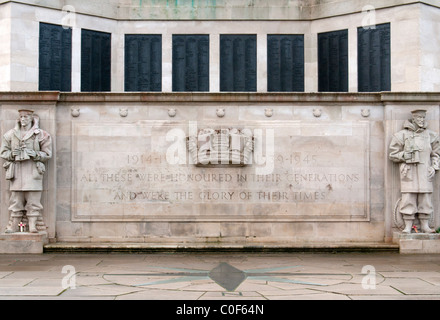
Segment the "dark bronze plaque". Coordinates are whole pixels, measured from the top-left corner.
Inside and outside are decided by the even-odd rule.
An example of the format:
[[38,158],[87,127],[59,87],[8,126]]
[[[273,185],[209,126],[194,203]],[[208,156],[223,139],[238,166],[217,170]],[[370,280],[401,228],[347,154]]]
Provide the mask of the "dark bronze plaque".
[[304,91],[304,35],[268,35],[268,46],[267,50],[268,64],[268,91],[285,91],[300,92]]
[[98,91],[111,91],[111,34],[107,33],[83,29],[82,31],[81,44],[81,91],[91,92]]
[[390,51],[390,23],[368,27],[358,27],[358,92],[366,92],[391,91],[391,74]]
[[209,91],[209,35],[173,35],[173,79],[172,81],[173,91]]
[[348,30],[341,30],[339,31],[327,32],[318,34],[318,91],[325,92],[348,92]]
[[256,35],[220,35],[220,91],[256,91],[257,81],[257,60]]
[[46,90],[67,91],[71,91],[71,80],[72,34],[72,30],[69,28],[64,28],[61,26],[44,23],[40,23],[39,48],[39,90],[42,91]]
[[161,91],[162,79],[162,42],[161,35],[125,35],[125,91]]

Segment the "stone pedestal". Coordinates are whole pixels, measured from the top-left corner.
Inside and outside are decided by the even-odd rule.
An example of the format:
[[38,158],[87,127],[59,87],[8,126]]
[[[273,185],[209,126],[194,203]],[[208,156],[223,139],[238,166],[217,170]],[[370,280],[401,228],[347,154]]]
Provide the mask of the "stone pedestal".
[[46,232],[33,233],[22,232],[24,233],[18,233],[6,234],[4,233],[0,234],[0,254],[39,254],[43,253],[43,246],[48,243],[48,238]]
[[395,232],[393,237],[395,242],[399,244],[401,254],[440,254],[440,233],[418,233],[404,234]]

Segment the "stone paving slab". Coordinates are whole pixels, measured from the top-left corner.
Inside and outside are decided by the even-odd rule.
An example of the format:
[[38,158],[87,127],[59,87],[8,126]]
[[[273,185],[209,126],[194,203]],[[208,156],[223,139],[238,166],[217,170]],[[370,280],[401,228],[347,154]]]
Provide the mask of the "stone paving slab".
[[440,255],[409,256],[389,253],[234,253],[146,253],[64,254],[55,253],[34,255],[0,255],[0,300],[7,300],[155,300],[349,300],[440,300]]

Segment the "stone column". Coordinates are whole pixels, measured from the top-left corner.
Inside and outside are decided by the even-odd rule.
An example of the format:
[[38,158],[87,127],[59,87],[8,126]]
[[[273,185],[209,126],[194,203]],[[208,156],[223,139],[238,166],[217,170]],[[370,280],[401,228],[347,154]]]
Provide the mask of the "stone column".
[[72,30],[72,92],[81,92],[81,28],[73,27]]
[[257,34],[257,92],[267,92],[267,34]]
[[168,33],[164,33],[162,36],[162,92],[172,92],[172,34]]
[[220,92],[220,38],[219,34],[210,34],[210,88],[210,92]]

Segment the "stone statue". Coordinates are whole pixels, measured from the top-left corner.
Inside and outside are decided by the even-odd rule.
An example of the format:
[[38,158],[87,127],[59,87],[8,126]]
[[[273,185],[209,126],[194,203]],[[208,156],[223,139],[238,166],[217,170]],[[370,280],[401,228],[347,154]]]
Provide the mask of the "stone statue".
[[425,119],[426,115],[426,110],[414,110],[412,113],[412,119],[408,120],[404,123],[404,129],[394,134],[390,146],[390,152],[389,157],[393,162],[400,163],[401,196],[400,214],[401,212],[405,225],[403,233],[411,233],[416,213],[420,222],[421,231],[425,233],[431,233],[436,232],[429,227],[429,220],[433,212],[432,196],[433,190],[433,181],[435,174],[440,168],[440,144],[438,134],[428,129]]
[[43,187],[43,175],[46,169],[44,162],[51,158],[52,154],[52,142],[51,137],[46,131],[39,129],[39,117],[30,110],[19,110],[19,118],[14,128],[5,133],[2,139],[0,154],[1,158],[6,160],[3,166],[6,170],[6,179],[10,181],[10,189],[11,193],[9,206],[10,216],[9,223],[6,229],[5,233],[13,233],[19,231],[19,225],[23,225],[23,220],[27,219],[29,232],[36,233],[45,229],[41,213],[43,207],[41,203],[41,198]]

